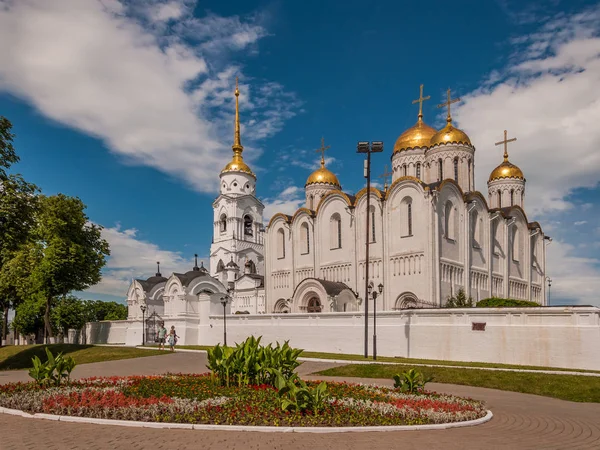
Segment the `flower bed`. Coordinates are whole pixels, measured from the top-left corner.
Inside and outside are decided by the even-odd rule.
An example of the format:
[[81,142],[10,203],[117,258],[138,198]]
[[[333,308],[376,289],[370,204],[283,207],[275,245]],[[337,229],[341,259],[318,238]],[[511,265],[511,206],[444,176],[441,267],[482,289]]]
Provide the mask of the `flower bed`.
[[[344,383],[328,383],[330,396],[322,410],[316,414],[307,411],[303,413],[282,410],[276,388],[267,385],[222,387],[208,374],[170,374],[165,376],[93,378],[75,381],[66,386],[45,388],[33,383],[20,383],[0,386],[0,406],[27,412],[109,419],[180,423],[264,426],[323,427],[436,424],[466,421],[484,417],[487,413],[482,403],[474,400],[427,392],[409,395],[390,388]],[[313,387],[318,384],[309,382],[308,386]]]

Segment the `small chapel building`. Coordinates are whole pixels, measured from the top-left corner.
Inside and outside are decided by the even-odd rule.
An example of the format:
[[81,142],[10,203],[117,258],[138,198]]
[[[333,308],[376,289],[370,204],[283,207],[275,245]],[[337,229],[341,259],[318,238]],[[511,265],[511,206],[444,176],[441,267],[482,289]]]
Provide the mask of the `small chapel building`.
[[[391,153],[392,182],[383,189],[363,189],[353,195],[344,191],[336,175],[326,168],[322,141],[320,167],[309,176],[305,185],[305,205],[291,215],[279,213],[272,216],[267,226],[263,225],[264,206],[256,196],[256,176],[243,160],[239,116],[239,90],[236,82],[233,157],[220,173],[220,192],[213,204],[213,232],[209,270],[195,264],[191,271],[165,278],[159,273],[146,280],[134,280],[128,291],[130,318],[141,317],[139,305],[147,304],[163,317],[196,317],[203,309],[213,315],[223,311],[219,303],[225,294],[230,298],[226,312],[242,314],[347,312],[363,310],[365,278],[366,221],[369,216],[369,281],[384,287],[376,309],[389,311],[411,308],[438,308],[461,289],[476,301],[492,296],[529,300],[545,305],[546,238],[539,224],[528,220],[525,210],[525,178],[523,172],[509,160],[507,132],[497,145],[504,145],[503,161],[489,174],[487,197],[475,189],[475,148],[466,133],[453,125],[450,106],[455,101],[448,90],[446,125],[438,131],[423,121],[422,103],[430,97],[420,96],[417,123],[398,137]],[[367,211],[367,196],[371,202]]]

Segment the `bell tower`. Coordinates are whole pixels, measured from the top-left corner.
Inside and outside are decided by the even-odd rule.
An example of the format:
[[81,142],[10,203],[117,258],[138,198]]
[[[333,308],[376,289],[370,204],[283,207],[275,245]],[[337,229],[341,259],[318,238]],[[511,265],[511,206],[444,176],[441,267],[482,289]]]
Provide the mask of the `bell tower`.
[[256,196],[256,176],[244,161],[242,154],[244,149],[241,143],[239,108],[239,92],[238,81],[236,77],[235,98],[235,113],[233,153],[232,159],[223,169],[220,174],[220,193],[213,203],[214,217],[213,240],[210,253],[210,275],[217,277],[221,276],[227,264],[232,262],[241,267],[248,260],[254,261],[258,274],[264,275],[264,235],[263,214],[264,206]]

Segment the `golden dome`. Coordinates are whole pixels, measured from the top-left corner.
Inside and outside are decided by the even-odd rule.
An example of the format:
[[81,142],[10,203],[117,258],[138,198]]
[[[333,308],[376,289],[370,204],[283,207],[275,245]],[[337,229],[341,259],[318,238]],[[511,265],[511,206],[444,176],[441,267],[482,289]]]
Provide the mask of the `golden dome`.
[[220,173],[233,172],[243,172],[248,174],[254,177],[256,177],[254,173],[252,172],[250,168],[243,160],[240,153],[239,155],[234,154],[233,158],[223,169]]
[[450,119],[447,124],[444,128],[440,130],[432,137],[430,142],[430,146],[453,143],[459,144],[463,144],[467,145],[472,146],[470,139],[463,131],[453,126]]
[[321,163],[321,167],[313,172],[308,178],[306,182],[305,187],[309,185],[320,183],[321,184],[328,184],[336,187],[340,189],[342,188],[336,176],[330,171],[324,167],[324,162],[322,159]]
[[513,164],[508,161],[508,155],[505,151],[504,157],[504,161],[491,172],[488,182],[500,179],[515,178],[525,181],[524,175],[520,168]]
[[422,118],[420,116],[416,124],[402,133],[395,142],[393,152],[394,154],[401,151],[416,148],[425,147],[429,147],[432,137],[436,134],[436,130],[423,122]]

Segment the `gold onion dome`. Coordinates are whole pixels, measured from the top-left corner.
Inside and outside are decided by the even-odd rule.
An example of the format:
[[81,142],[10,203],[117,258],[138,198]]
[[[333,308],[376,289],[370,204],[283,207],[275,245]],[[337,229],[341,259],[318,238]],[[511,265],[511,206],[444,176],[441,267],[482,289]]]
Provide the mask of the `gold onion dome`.
[[423,147],[429,147],[432,137],[436,134],[436,130],[423,122],[422,117],[419,118],[416,124],[402,133],[395,142],[393,152],[394,154],[400,151]]
[[438,108],[447,107],[447,123],[445,127],[440,130],[431,138],[430,145],[432,147],[436,145],[447,144],[463,144],[472,146],[470,139],[463,131],[453,126],[450,107],[452,103],[460,101],[460,98],[451,99],[451,89],[447,89],[447,101],[437,106]]
[[510,178],[514,178],[524,180],[524,175],[519,167],[509,162],[506,158],[503,162],[492,171],[489,178],[489,182],[500,179]]
[[336,187],[340,189],[342,188],[336,176],[332,172],[325,168],[324,157],[321,160],[321,167],[313,172],[308,178],[306,182],[305,187],[309,185],[316,184],[328,184]]
[[243,150],[241,143],[240,123],[239,116],[239,95],[238,80],[236,77],[236,87],[235,91],[236,103],[235,115],[234,138],[234,144],[232,145],[233,157],[231,161],[225,166],[221,172],[221,174],[229,172],[243,172],[248,174],[255,178],[257,177],[243,160],[242,154]]

